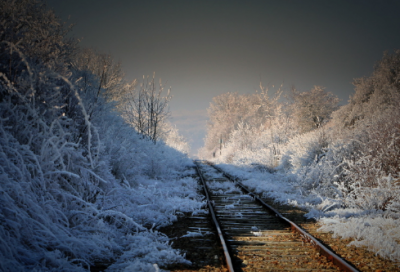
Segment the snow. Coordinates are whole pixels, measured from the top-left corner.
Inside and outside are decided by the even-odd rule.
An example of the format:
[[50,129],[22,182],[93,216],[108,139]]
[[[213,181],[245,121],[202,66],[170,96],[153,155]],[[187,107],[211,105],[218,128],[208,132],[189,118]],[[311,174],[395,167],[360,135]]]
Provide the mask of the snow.
[[[316,219],[322,226],[319,230],[333,232],[335,237],[344,238],[351,238],[356,239],[348,245],[364,246],[378,255],[393,261],[400,261],[400,230],[399,228],[400,218],[398,213],[385,212],[381,210],[371,209],[379,204],[375,202],[382,203],[378,198],[387,199],[385,193],[392,195],[398,193],[399,188],[394,186],[390,187],[390,177],[381,180],[382,190],[378,188],[369,193],[369,200],[363,207],[353,208],[343,208],[344,198],[323,196],[316,190],[307,190],[297,187],[294,177],[282,172],[270,173],[262,172],[254,166],[235,166],[231,164],[218,164],[219,167],[233,175],[240,178],[243,184],[266,197],[274,199],[277,203],[288,204],[309,210],[305,217]],[[253,235],[258,235],[256,230]]]
[[[333,232],[339,237],[348,237],[354,239],[353,245],[364,246],[379,256],[396,261],[400,261],[397,254],[400,237],[396,227],[392,227],[392,220],[400,220],[400,111],[398,106],[400,99],[398,88],[390,83],[393,71],[399,71],[400,50],[392,56],[386,55],[376,68],[376,72],[369,78],[356,81],[356,95],[351,99],[352,103],[332,113],[333,118],[311,128],[304,125],[300,119],[310,122],[309,115],[296,116],[292,111],[303,105],[278,103],[271,108],[267,120],[259,125],[261,118],[257,113],[248,115],[244,120],[240,114],[228,124],[222,116],[231,115],[230,107],[226,108],[222,102],[211,105],[210,110],[216,114],[209,128],[206,145],[200,152],[201,157],[212,161],[234,176],[240,178],[242,183],[264,196],[271,198],[276,202],[300,207],[307,210],[306,217],[316,219],[325,229]],[[245,102],[252,96],[248,95],[240,96],[236,95],[235,100],[242,101],[240,110],[249,113],[260,105]],[[215,138],[224,136],[224,144],[220,151]],[[365,95],[372,95],[374,100],[365,99]],[[379,89],[374,82],[383,83]],[[271,101],[266,97],[265,107]],[[222,119],[226,127],[218,123]],[[356,112],[362,108],[364,112]]]
[[[150,271],[156,262],[159,266],[174,262],[187,263],[181,252],[171,249],[168,237],[152,229],[170,224],[176,220],[179,213],[190,212],[199,213],[204,205],[203,199],[197,193],[197,181],[189,177],[179,177],[171,171],[166,172],[163,180],[149,178],[145,176],[138,176],[136,180],[137,186],[131,186],[113,179],[92,186],[93,190],[102,190],[95,200],[89,201],[82,196],[86,191],[79,186],[71,191],[54,180],[55,176],[67,176],[71,179],[91,178],[90,172],[86,177],[53,170],[45,171],[41,177],[29,178],[27,171],[35,166],[31,164],[35,157],[29,150],[14,141],[10,142],[10,135],[2,129],[1,146],[1,167],[2,181],[0,185],[0,215],[1,227],[0,254],[2,271],[30,271],[36,269],[43,271],[61,270],[68,271],[83,271],[97,260],[116,260],[108,271],[119,271],[135,267],[135,271]],[[180,165],[183,175],[193,174],[193,171],[185,171]],[[9,141],[4,143],[7,136]],[[190,166],[189,160],[186,166]]]
[[347,218],[336,215],[331,218],[323,218],[319,221],[324,225],[319,229],[322,231],[332,231],[336,237],[345,238],[355,238],[355,240],[348,245],[364,246],[382,257],[395,261],[400,261],[400,247],[399,243],[400,231],[399,227],[400,221],[399,219],[388,218],[381,214],[375,212],[368,215],[363,215],[348,217]]
[[[19,37],[17,45],[11,41],[1,42],[0,73],[0,271],[87,271],[98,262],[111,264],[106,271],[160,271],[160,267],[174,263],[188,263],[181,251],[172,249],[170,239],[158,231],[160,227],[170,225],[183,213],[204,213],[205,202],[197,192],[199,183],[192,177],[195,173],[192,161],[183,153],[186,145],[175,129],[169,129],[163,139],[155,143],[137,132],[128,121],[123,118],[118,110],[118,100],[126,87],[116,67],[110,64],[103,79],[96,75],[96,65],[105,70],[107,65],[96,63],[95,54],[81,58],[85,53],[63,38],[66,33],[53,14],[45,11],[38,1],[15,2],[7,0],[0,10],[0,18],[13,18],[3,22],[1,32],[8,31]],[[16,29],[14,25],[27,25],[21,29]]]
[[[66,38],[67,31],[52,12],[47,12],[39,2],[5,0],[0,11],[0,17],[10,19],[1,22],[0,34],[6,39],[0,43],[0,197],[0,271],[87,271],[98,262],[110,263],[109,271],[160,271],[160,267],[174,263],[189,264],[182,253],[172,248],[168,237],[158,231],[160,227],[170,225],[183,213],[206,214],[204,198],[197,194],[198,186],[192,161],[187,158],[187,144],[175,128],[165,123],[153,128],[151,141],[146,133],[139,134],[129,118],[138,119],[130,107],[129,94],[135,93],[134,84],[126,84],[119,66],[113,62],[110,56],[79,48]],[[398,83],[400,51],[391,56],[386,54],[371,77],[355,81],[356,93],[349,104],[334,112],[331,123],[324,123],[335,103],[318,101],[305,105],[297,103],[288,107],[280,103],[281,89],[272,98],[261,85],[261,93],[242,96],[230,93],[214,98],[210,110],[212,120],[202,153],[207,154],[225,170],[243,180],[243,184],[276,201],[308,209],[307,217],[319,220],[324,231],[331,231],[339,237],[356,239],[351,244],[366,247],[385,258],[400,262],[400,221],[400,120]],[[209,186],[222,194],[237,192],[235,185],[210,181]],[[316,86],[314,92],[298,95],[315,99],[317,94],[326,95],[322,88]],[[209,179],[217,180],[224,177],[215,171],[207,174]],[[205,234],[200,230],[185,235],[192,237]],[[313,108],[322,114],[308,118]],[[167,112],[159,111],[159,118],[167,116]],[[157,116],[147,115],[156,124]],[[229,210],[235,207],[233,203],[224,207]]]
[[199,228],[197,232],[193,232],[189,231],[185,235],[181,236],[181,238],[184,237],[201,237],[205,235],[209,235],[214,233],[206,231],[205,232],[200,229],[202,228]]

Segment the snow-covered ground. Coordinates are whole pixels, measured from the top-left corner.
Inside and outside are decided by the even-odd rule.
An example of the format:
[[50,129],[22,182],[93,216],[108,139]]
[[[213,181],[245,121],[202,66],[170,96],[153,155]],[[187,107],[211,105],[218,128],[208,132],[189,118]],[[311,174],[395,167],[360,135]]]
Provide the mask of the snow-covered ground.
[[[390,212],[385,212],[381,210],[356,208],[342,208],[343,198],[333,198],[322,196],[316,191],[310,192],[304,191],[294,182],[292,177],[286,173],[269,173],[261,170],[253,166],[235,166],[231,164],[218,164],[222,169],[241,179],[244,185],[278,202],[304,208],[308,210],[307,217],[316,219],[322,226],[319,230],[326,231],[332,231],[336,237],[343,238],[352,238],[355,240],[349,244],[357,246],[365,246],[370,250],[382,257],[394,261],[400,261],[400,229],[399,227],[400,221],[399,217]],[[377,203],[384,192],[381,192],[377,197]],[[390,178],[384,180],[390,184]],[[392,190],[398,190],[398,188],[393,187]]]
[[[72,192],[62,189],[60,185],[47,178],[42,184],[40,180],[13,179],[10,170],[23,175],[22,169],[13,166],[14,171],[6,166],[12,167],[12,162],[2,155],[2,180],[0,186],[0,235],[0,271],[84,271],[97,262],[113,262],[107,271],[156,271],[154,264],[160,266],[173,263],[188,263],[179,251],[171,249],[169,238],[157,231],[158,227],[174,223],[179,214],[186,212],[198,212],[204,205],[202,198],[197,193],[197,181],[188,176],[194,171],[180,166],[180,175],[164,173],[163,179],[151,179],[145,176],[138,176],[133,187],[127,182],[122,183],[109,178],[106,184],[101,184],[101,191],[95,199],[88,200],[80,196],[82,192]],[[1,145],[2,151],[7,148],[12,151],[10,146]],[[191,166],[190,160],[185,167]]]

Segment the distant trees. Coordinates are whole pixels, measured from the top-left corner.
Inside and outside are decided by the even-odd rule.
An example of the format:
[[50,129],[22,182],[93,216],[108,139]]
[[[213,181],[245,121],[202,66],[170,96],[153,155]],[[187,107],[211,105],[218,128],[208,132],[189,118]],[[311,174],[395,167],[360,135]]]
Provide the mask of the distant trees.
[[244,100],[236,93],[228,93],[230,92],[214,97],[212,103],[211,101],[210,106],[207,110],[209,117],[209,121],[207,125],[208,129],[208,132],[205,144],[205,146],[209,152],[215,152],[219,145],[221,140],[225,142],[228,138],[230,133],[244,116],[244,106],[243,104]]
[[220,140],[224,142],[220,158],[229,161],[239,154],[254,154],[268,166],[273,167],[277,165],[281,152],[282,147],[291,139],[299,133],[305,133],[319,128],[330,119],[331,113],[338,108],[339,99],[331,93],[325,91],[323,87],[317,86],[307,92],[300,92],[293,88],[290,95],[291,102],[281,99],[282,91],[281,87],[272,95],[268,95],[268,89],[259,84],[262,91],[242,96],[236,93],[226,93],[213,98],[213,101],[208,109],[209,119],[207,134],[204,147],[201,151],[201,156],[208,158],[212,156],[219,157]]
[[234,131],[239,130],[243,131],[247,128],[255,128],[259,129],[261,126],[266,127],[271,126],[272,119],[278,115],[280,111],[280,105],[278,101],[282,92],[280,88],[271,98],[268,94],[268,90],[261,85],[260,86],[261,91],[246,95],[240,95],[237,93],[225,93],[213,98],[213,100],[208,109],[209,121],[207,125],[207,135],[205,141],[205,146],[201,152],[204,154],[216,154],[221,144],[221,140],[225,146],[232,136]]

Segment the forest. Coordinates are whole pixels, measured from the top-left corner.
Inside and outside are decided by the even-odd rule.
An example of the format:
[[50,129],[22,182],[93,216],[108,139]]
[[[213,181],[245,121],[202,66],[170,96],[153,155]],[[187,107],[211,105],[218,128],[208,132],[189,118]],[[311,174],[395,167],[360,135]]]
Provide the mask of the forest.
[[[189,264],[183,253],[172,248],[170,239],[157,229],[171,224],[185,213],[206,213],[204,198],[198,194],[198,185],[194,177],[193,163],[188,157],[188,143],[168,121],[171,93],[154,74],[127,83],[120,64],[109,55],[89,48],[82,48],[77,40],[69,36],[71,28],[57,18],[40,0],[2,0],[0,6],[0,271],[87,271],[98,263],[111,263],[107,271],[159,271],[159,267],[175,263]],[[280,202],[308,209],[307,216],[320,222],[323,230],[334,232],[340,238],[354,237],[352,244],[365,247],[384,258],[400,262],[399,230],[400,210],[400,51],[384,53],[370,76],[353,80],[355,93],[345,105],[340,106],[338,98],[320,85],[304,92],[293,88],[285,92],[283,86],[271,90],[260,83],[260,90],[252,94],[227,93],[214,97],[208,110],[209,120],[204,145],[198,157],[212,161],[233,172],[248,186]]]

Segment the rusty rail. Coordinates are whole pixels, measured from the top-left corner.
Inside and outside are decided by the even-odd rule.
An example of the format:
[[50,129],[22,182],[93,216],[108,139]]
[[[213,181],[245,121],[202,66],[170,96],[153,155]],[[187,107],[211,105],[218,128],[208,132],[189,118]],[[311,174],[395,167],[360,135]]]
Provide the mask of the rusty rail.
[[249,195],[253,197],[266,208],[273,212],[278,217],[283,221],[287,222],[291,227],[292,231],[296,232],[305,238],[305,240],[313,244],[319,251],[323,255],[333,262],[337,266],[344,271],[349,272],[355,272],[359,271],[345,260],[339,256],[329,249],[315,238],[300,227],[296,224],[285,217],[281,214],[274,208],[266,203],[256,195],[254,194],[248,189],[236,178],[227,173],[219,167],[218,167],[208,161],[207,164],[213,167],[219,171],[224,174],[224,176],[233,182]]

